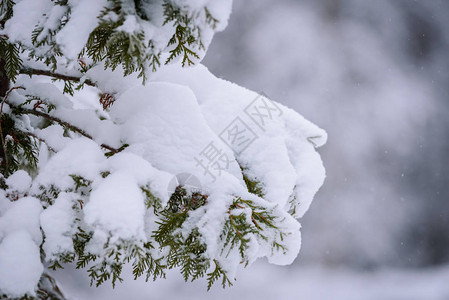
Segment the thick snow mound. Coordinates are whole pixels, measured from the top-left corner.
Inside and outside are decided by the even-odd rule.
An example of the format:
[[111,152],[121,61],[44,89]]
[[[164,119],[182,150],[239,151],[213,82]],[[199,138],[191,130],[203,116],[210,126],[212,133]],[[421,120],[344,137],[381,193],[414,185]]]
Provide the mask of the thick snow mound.
[[0,244],[0,292],[6,293],[13,297],[19,297],[25,294],[35,295],[35,289],[43,270],[43,266],[40,260],[40,254],[39,247],[34,243],[32,238],[28,232],[24,230],[19,230],[8,235]]

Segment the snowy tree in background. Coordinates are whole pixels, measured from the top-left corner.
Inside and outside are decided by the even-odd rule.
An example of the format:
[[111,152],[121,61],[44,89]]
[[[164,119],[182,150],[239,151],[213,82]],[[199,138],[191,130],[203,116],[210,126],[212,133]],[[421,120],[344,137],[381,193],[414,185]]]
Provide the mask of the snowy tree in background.
[[225,29],[231,8],[231,1],[147,0],[2,0],[0,6],[1,136],[0,219],[0,298],[37,298],[65,299],[48,271],[72,263],[78,268],[85,268],[93,284],[121,281],[123,264],[132,264],[134,278],[143,276],[148,280],[164,277],[167,269],[178,268],[186,281],[205,277],[209,288],[217,279],[224,286],[233,284],[239,265],[247,266],[260,257],[267,257],[270,263],[291,264],[300,249],[300,225],[296,219],[304,214],[324,179],[324,169],[315,148],[325,143],[326,133],[293,111],[260,95],[215,77],[199,64],[215,32]]

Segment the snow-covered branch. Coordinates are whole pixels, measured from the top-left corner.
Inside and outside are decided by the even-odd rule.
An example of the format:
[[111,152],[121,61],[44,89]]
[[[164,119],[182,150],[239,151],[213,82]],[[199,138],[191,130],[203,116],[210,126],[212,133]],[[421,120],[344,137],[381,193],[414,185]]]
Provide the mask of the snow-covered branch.
[[[52,78],[66,81],[81,82],[81,77],[71,76],[63,74],[56,73],[48,70],[35,69],[27,67],[24,67],[19,70],[20,75],[21,74],[25,74],[30,76],[35,75],[47,76]],[[94,87],[96,86],[92,81],[88,80],[85,80],[81,83]]]
[[[261,257],[267,257],[269,262],[282,265],[291,263],[299,252],[301,241],[299,218],[305,213],[324,179],[324,168],[315,148],[326,143],[326,133],[292,110],[261,95],[215,77],[199,63],[214,33],[224,28],[230,13],[231,1],[219,0],[202,1],[180,0],[134,1],[129,0],[65,1],[17,0],[0,7],[0,16],[7,16],[0,34],[7,34],[8,39],[0,38],[0,53],[5,54],[5,72],[14,84],[24,89],[10,93],[0,124],[5,139],[0,172],[0,297],[36,296],[36,288],[45,280],[45,265],[54,270],[70,263],[83,268],[96,286],[110,280],[115,284],[121,281],[124,264],[131,264],[135,277],[163,278],[167,269],[178,268],[186,281],[206,278],[209,287],[219,279],[224,286],[233,284],[240,264],[249,265]],[[80,73],[77,60],[81,57],[85,63]],[[73,88],[72,83],[87,84],[83,89]],[[64,88],[50,79],[64,80]]]
[[[94,140],[94,138],[89,134],[85,131],[70,123],[59,118],[46,113],[35,109],[31,109],[20,107],[15,106],[11,103],[7,102],[5,102],[18,112],[16,113],[19,114],[28,114],[33,115],[47,119],[47,120],[55,122],[70,130],[79,134],[89,139]],[[100,146],[114,153],[118,153],[120,150],[105,144],[100,144]]]

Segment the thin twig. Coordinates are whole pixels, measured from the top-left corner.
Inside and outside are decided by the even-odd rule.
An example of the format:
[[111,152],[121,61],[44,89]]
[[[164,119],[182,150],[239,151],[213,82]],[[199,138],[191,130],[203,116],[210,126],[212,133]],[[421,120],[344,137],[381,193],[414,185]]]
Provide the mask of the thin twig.
[[48,149],[49,150],[54,153],[56,153],[56,150],[54,149],[50,146],[48,144],[43,138],[41,138],[34,134],[33,133],[19,130],[16,127],[16,130],[21,132],[22,133],[32,137],[40,141],[46,145]]
[[253,215],[251,215],[252,222],[255,224],[258,229],[262,229],[259,225],[255,219]]
[[5,173],[7,173],[9,167],[9,163],[6,150],[6,145],[3,134],[2,127],[2,123],[1,118],[3,111],[3,106],[10,94],[13,90],[20,89],[24,89],[24,88],[20,86],[17,86],[10,89],[9,89],[3,98],[1,103],[0,110],[0,134],[2,146],[4,154],[5,164]]
[[[66,81],[70,81],[81,82],[81,78],[80,77],[72,76],[56,73],[50,72],[52,71],[44,70],[34,69],[26,67],[27,68],[23,68],[18,72],[21,74],[34,75],[38,75],[47,76]],[[96,84],[89,80],[84,80],[84,84],[91,86],[96,87]]]
[[[21,112],[19,113],[30,114],[42,117],[49,120],[53,121],[63,126],[68,128],[73,131],[78,133],[83,136],[89,139],[94,140],[94,138],[83,130],[63,120],[40,111],[29,109],[15,107]],[[119,150],[110,146],[105,144],[101,144],[100,146],[112,152],[116,153],[120,152]]]
[[239,208],[243,209],[246,208],[236,203],[234,203],[232,204]]
[[243,236],[237,228],[235,224],[234,225],[233,216],[229,208],[228,210],[229,218],[230,218],[230,222],[231,226],[235,229],[236,233],[242,238],[243,238]]
[[13,87],[6,92],[5,96],[2,101],[1,103],[0,110],[0,116],[2,113],[3,109],[3,105],[6,101],[12,91],[18,89],[25,89],[24,87],[20,86],[16,86],[14,87]]

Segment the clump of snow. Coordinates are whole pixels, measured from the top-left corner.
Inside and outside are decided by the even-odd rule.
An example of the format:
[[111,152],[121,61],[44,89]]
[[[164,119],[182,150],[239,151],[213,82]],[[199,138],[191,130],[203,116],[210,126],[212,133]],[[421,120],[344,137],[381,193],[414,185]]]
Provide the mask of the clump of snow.
[[65,146],[63,150],[54,155],[42,169],[36,178],[33,183],[32,191],[35,193],[39,193],[39,187],[54,185],[64,190],[73,186],[73,180],[70,175],[75,174],[91,180],[98,176],[98,170],[101,169],[106,159],[98,144],[86,138],[77,138],[79,139],[74,139]]
[[64,134],[64,128],[59,125],[55,124],[47,127],[43,129],[36,129],[35,132],[36,136],[37,136],[42,139],[45,140],[47,145],[56,151],[60,151],[64,149],[70,141],[71,140],[69,137],[65,137]]
[[14,4],[13,14],[15,21],[5,23],[4,32],[7,32],[9,39],[12,41],[24,43],[26,45],[31,47],[32,45],[31,39],[32,33],[35,28],[36,24],[38,24],[43,15],[51,9],[52,5],[52,1],[48,0],[21,0],[17,1],[15,6]]
[[217,31],[221,31],[225,29],[226,28],[228,24],[228,20],[231,13],[232,7],[232,0],[212,0],[208,2],[207,7],[208,10],[214,18],[218,20],[217,28],[216,29]]
[[63,191],[55,200],[54,204],[45,209],[40,216],[40,220],[41,226],[46,238],[43,247],[47,261],[54,259],[57,254],[69,252],[73,252],[73,245],[72,236],[75,231],[74,228],[74,220],[76,216],[72,206],[75,205],[76,194],[64,193]]
[[127,240],[135,239],[140,240],[145,238],[144,230],[144,218],[145,208],[143,195],[139,187],[134,180],[124,174],[117,172],[110,175],[96,188],[92,191],[89,203],[84,207],[85,222],[98,230],[102,230],[108,233],[110,232],[114,238],[117,237]]
[[211,142],[224,149],[223,154],[227,156],[229,163],[229,167],[226,171],[238,177],[240,176],[240,170],[231,151],[225,148],[223,144],[212,132],[201,113],[195,96],[189,88],[175,84],[158,82],[156,83],[150,82],[146,86],[133,88],[123,93],[111,110],[111,116],[116,123],[122,124],[122,138],[129,146],[127,151],[140,155],[158,169],[175,174],[187,171],[207,182],[212,180],[201,168],[195,167],[199,164],[195,159],[204,148]]
[[120,171],[130,177],[135,183],[141,187],[149,186],[154,195],[161,200],[161,205],[165,206],[168,201],[169,195],[167,191],[170,182],[173,178],[172,174],[157,169],[150,164],[148,160],[143,159],[142,157],[132,153],[124,152],[113,156],[108,161],[108,166],[107,168],[111,173]]
[[132,87],[141,85],[141,81],[137,78],[137,74],[130,74],[129,76],[123,77],[123,70],[120,66],[114,71],[109,70],[105,70],[105,66],[101,63],[89,69],[81,79],[82,81],[88,79],[96,84],[101,91],[106,92],[113,94],[119,94]]
[[2,240],[0,244],[0,292],[5,293],[12,297],[20,297],[26,294],[34,296],[36,287],[43,270],[43,266],[40,260],[40,253],[39,249],[28,232],[24,230],[20,230],[11,233]]
[[245,129],[253,132],[254,141],[243,151],[234,147],[234,154],[241,166],[249,169],[248,174],[251,179],[260,181],[267,200],[278,204],[285,209],[293,209],[295,217],[301,217],[307,211],[314,196],[324,181],[325,173],[319,154],[315,152],[315,147],[321,146],[326,142],[327,136],[326,132],[310,122],[294,111],[261,95],[224,80],[217,78],[208,71],[206,67],[201,65],[192,68],[182,69],[176,66],[171,66],[156,74],[155,80],[175,82],[189,87],[194,93],[197,99],[204,117],[216,135],[223,137],[223,132],[232,130],[238,124],[234,121],[237,116],[241,118],[239,131]]
[[117,29],[117,31],[123,31],[132,34],[138,31],[139,29],[139,25],[137,21],[136,16],[132,15],[128,15],[125,19],[123,25],[119,26]]
[[14,201],[0,218],[0,239],[15,231],[23,230],[27,231],[30,236],[38,246],[42,241],[42,235],[40,229],[39,217],[42,211],[42,206],[39,200],[33,197],[25,197]]
[[16,191],[20,193],[24,193],[27,192],[31,185],[32,180],[31,178],[26,171],[22,170],[18,170],[8,177],[5,181],[7,185],[11,191]]
[[[20,76],[20,85],[24,87],[24,89],[18,91],[20,94],[28,96],[34,96],[56,106],[56,108],[61,107],[61,108],[72,109],[73,104],[54,84],[42,82],[36,83],[32,78],[25,76]],[[24,107],[32,108],[34,106],[30,104]]]
[[57,34],[55,38],[57,42],[61,45],[62,50],[67,58],[72,59],[77,59],[78,55],[84,47],[90,34],[97,25],[99,21],[98,16],[107,4],[107,0],[98,0],[94,1],[86,0],[81,0],[77,1],[69,1],[69,5],[71,6],[71,14],[69,20],[61,30]]

